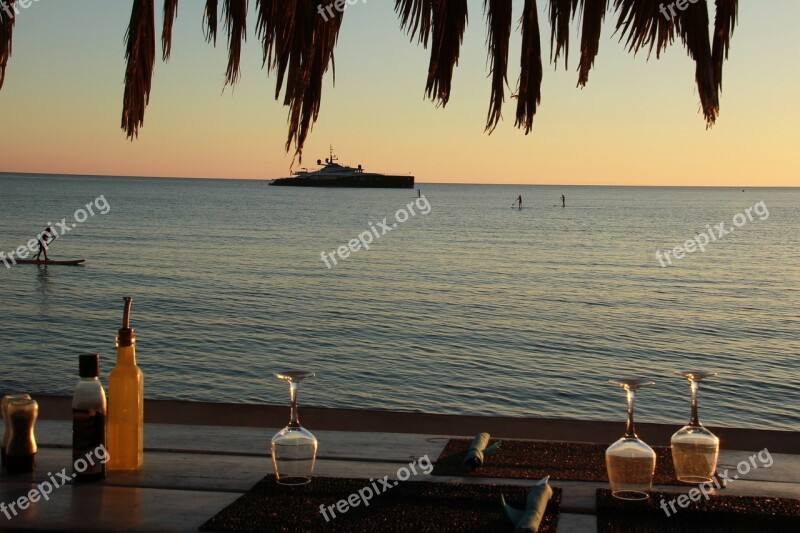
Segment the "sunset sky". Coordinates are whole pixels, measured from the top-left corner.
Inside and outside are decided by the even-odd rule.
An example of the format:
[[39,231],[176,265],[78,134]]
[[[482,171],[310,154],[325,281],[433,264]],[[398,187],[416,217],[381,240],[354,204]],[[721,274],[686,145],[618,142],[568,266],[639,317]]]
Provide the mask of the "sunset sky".
[[[644,185],[800,186],[797,125],[800,121],[800,78],[796,54],[800,47],[800,3],[795,0],[742,0],[729,61],[725,65],[720,117],[714,129],[706,130],[694,81],[694,64],[678,42],[660,60],[628,54],[612,34],[616,16],[608,17],[598,58],[586,89],[576,89],[579,39],[571,40],[569,68],[546,66],[541,107],[530,135],[513,127],[515,101],[507,98],[503,121],[491,136],[483,133],[490,92],[482,0],[469,0],[470,19],[449,105],[441,109],[423,98],[429,53],[402,33],[391,0],[362,0],[346,10],[336,55],[336,85],[328,75],[319,119],[305,147],[303,166],[310,166],[333,145],[342,163],[363,164],[367,170],[415,174],[419,182]],[[12,56],[0,98],[0,172],[12,172],[270,179],[289,175],[293,155],[284,153],[287,109],[273,99],[275,79],[261,69],[261,47],[254,34],[255,17],[250,17],[240,84],[223,89],[227,55],[225,34],[221,32],[216,49],[203,40],[201,1],[181,1],[170,62],[156,64],[151,101],[139,139],[131,144],[120,127],[124,70],[124,37],[132,8],[129,0],[39,0],[17,15]],[[519,73],[519,31],[512,39],[508,94],[514,91]],[[540,1],[543,49],[550,54],[545,1]],[[156,24],[160,35],[162,1],[158,0]],[[515,0],[515,20],[521,15],[523,1]]]

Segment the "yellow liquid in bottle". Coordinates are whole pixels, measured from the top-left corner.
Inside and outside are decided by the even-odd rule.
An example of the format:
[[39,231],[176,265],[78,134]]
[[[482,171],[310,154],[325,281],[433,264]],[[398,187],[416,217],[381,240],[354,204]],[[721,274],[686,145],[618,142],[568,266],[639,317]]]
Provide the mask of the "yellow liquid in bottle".
[[108,418],[107,445],[109,456],[107,470],[139,470],[143,463],[143,372],[136,366],[135,347],[135,338],[130,346],[118,346],[117,363],[109,377]]

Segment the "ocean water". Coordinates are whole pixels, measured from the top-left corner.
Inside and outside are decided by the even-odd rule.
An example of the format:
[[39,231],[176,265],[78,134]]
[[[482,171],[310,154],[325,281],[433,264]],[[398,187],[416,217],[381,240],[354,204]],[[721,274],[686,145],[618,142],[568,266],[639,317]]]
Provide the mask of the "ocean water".
[[[85,267],[0,266],[0,390],[69,395],[77,379],[77,355],[98,351],[104,380],[114,364],[114,338],[121,323],[123,296],[134,297],[132,317],[147,398],[287,404],[288,390],[271,372],[296,367],[314,369],[318,377],[300,385],[300,405],[621,421],[625,415],[624,393],[607,382],[612,377],[649,377],[657,383],[637,395],[637,419],[683,425],[689,417],[689,385],[671,373],[683,369],[715,369],[721,375],[701,385],[700,418],[710,425],[800,430],[800,190],[436,185],[420,184],[428,203],[412,204],[416,215],[398,224],[394,214],[415,199],[411,190],[364,190],[267,187],[266,182],[92,177],[0,177],[0,250],[7,253],[31,240],[50,221],[77,225],[52,245],[51,258],[87,258]],[[654,252],[670,249],[722,222],[728,230],[739,212],[748,222],[663,269]],[[398,226],[329,269],[320,257],[379,225]],[[75,223],[74,212],[103,195],[85,222]],[[526,209],[509,208],[520,193]],[[568,208],[560,208],[560,194],[566,194]]]

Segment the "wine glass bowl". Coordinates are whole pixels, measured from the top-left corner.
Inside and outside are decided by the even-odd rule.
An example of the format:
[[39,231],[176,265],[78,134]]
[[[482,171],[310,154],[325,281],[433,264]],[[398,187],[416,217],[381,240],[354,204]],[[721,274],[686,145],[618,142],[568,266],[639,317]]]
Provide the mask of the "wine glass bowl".
[[606,463],[612,494],[616,498],[626,500],[644,500],[648,498],[652,485],[656,461],[656,455],[653,449],[640,439],[635,432],[633,420],[633,412],[635,391],[646,386],[655,385],[651,380],[637,378],[635,379],[621,379],[609,380],[609,383],[620,386],[626,391],[628,407],[628,415],[625,435],[610,446],[606,451]]
[[288,425],[273,436],[271,443],[272,460],[277,483],[284,485],[303,485],[309,483],[313,476],[318,443],[313,434],[300,425],[297,407],[297,392],[298,384],[304,379],[316,377],[314,372],[299,370],[291,370],[283,372],[276,372],[274,377],[289,382],[291,404],[290,421]]
[[690,381],[692,397],[690,422],[675,433],[671,439],[671,450],[677,479],[682,482],[696,484],[711,481],[716,471],[719,451],[719,439],[699,422],[697,403],[698,389],[698,382],[703,379],[716,376],[717,372],[697,371],[683,371],[674,373]]

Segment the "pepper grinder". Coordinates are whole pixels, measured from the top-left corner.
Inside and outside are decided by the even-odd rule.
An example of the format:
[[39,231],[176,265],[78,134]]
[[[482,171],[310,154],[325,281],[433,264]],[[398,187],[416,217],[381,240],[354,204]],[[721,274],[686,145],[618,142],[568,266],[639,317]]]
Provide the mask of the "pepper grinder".
[[6,451],[6,463],[8,473],[13,475],[30,473],[35,470],[38,449],[34,433],[34,428],[38,415],[38,405],[36,401],[31,399],[17,399],[10,402],[7,413],[7,423],[12,431]]
[[6,451],[11,435],[11,425],[7,413],[8,407],[11,401],[18,399],[31,399],[30,394],[10,394],[2,397],[2,403],[0,404],[4,421],[4,434],[2,440],[2,446],[0,449],[0,460],[2,463],[2,467],[6,467]]

